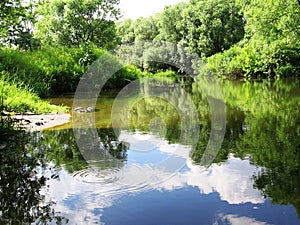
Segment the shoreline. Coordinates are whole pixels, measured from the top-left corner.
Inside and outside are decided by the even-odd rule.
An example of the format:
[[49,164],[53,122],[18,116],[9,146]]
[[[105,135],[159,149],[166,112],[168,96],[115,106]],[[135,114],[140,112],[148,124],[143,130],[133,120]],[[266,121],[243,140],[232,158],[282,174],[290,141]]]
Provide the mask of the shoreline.
[[39,131],[61,125],[65,124],[71,121],[71,114],[67,113],[59,114],[53,114],[49,113],[51,114],[25,114],[15,115],[11,117],[16,126],[19,126],[25,130],[30,132]]

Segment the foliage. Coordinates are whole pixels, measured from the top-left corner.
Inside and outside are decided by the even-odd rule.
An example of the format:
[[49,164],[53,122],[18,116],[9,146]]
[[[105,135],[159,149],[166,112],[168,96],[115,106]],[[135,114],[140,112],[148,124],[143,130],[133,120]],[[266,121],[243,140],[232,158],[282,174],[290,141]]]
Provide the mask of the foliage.
[[[150,63],[145,63],[145,61],[153,61],[153,58],[160,59],[168,59],[163,62],[170,61],[174,56],[174,50],[179,55],[173,60],[173,64],[179,65],[181,63],[188,63],[187,57],[180,49],[186,49],[186,52],[196,52],[199,56],[204,57],[212,55],[218,52],[221,52],[229,48],[235,43],[242,39],[244,34],[244,27],[245,23],[240,12],[240,8],[233,0],[217,1],[192,1],[188,3],[180,3],[174,6],[170,6],[165,8],[162,13],[158,14],[153,17],[144,18],[140,18],[134,21],[130,20],[125,20],[118,24],[118,33],[121,44],[128,44],[134,41],[140,41],[139,46],[133,46],[137,49],[131,52],[131,58],[136,58],[137,65],[141,68],[153,72],[168,69],[172,69],[177,72],[182,72],[185,68],[172,68],[172,66],[154,62]],[[158,45],[153,48],[149,47],[145,41],[156,41]],[[169,49],[168,45],[160,41],[180,46],[178,49]],[[186,66],[190,68],[191,64]]]
[[[7,71],[4,74],[6,80],[16,83],[23,83],[41,97],[48,97],[52,95],[57,95],[69,92],[74,92],[76,89],[81,76],[87,71],[94,62],[97,63],[96,59],[103,55],[106,51],[95,47],[95,44],[87,44],[80,47],[81,48],[73,47],[68,48],[64,47],[47,48],[31,51],[22,51],[10,49],[4,49],[0,50],[0,71]],[[104,66],[108,69],[105,73],[112,77],[106,83],[105,89],[119,89],[123,87],[140,76],[142,72],[133,65],[121,65],[117,58],[112,57],[101,63],[106,63],[107,65],[99,65],[97,71],[99,71],[90,78],[95,80],[91,84],[91,88],[99,88],[93,84],[98,84],[97,80],[101,79],[101,72],[103,74]],[[114,74],[109,74],[109,67],[113,68],[119,66],[121,69]]]
[[225,50],[228,49],[244,37],[244,23],[243,16],[240,12],[240,7],[238,7],[234,0],[219,1],[211,0],[200,1],[190,1],[187,8],[183,12],[183,20],[186,21],[187,32],[184,40],[182,40],[182,44],[187,45],[192,51],[196,51],[201,57],[206,57]]
[[238,78],[244,77],[247,78],[263,78],[278,77],[299,76],[300,72],[300,66],[299,62],[300,58],[299,49],[300,51],[300,45],[298,44],[291,45],[286,43],[285,40],[272,41],[270,44],[266,44],[263,40],[252,40],[242,47],[237,45],[224,52],[221,54],[217,54],[207,59],[208,67],[211,71],[222,77],[223,76]]
[[145,72],[149,72],[153,74],[165,71],[171,70],[175,72],[174,74],[187,74],[194,75],[195,71],[195,66],[200,66],[201,60],[197,56],[187,49],[179,45],[164,41],[158,41],[160,40],[151,42],[145,41],[138,41],[134,43],[130,44],[122,45],[115,51],[116,55],[126,64],[133,64],[141,70]]
[[22,0],[3,0],[0,4],[1,8],[0,17],[0,41],[2,45],[7,46],[17,46],[21,49],[30,49],[34,48],[38,46],[38,40],[34,39],[33,36],[32,29],[35,18],[33,10],[34,6],[34,2],[26,2]]
[[135,41],[146,40],[154,40],[157,35],[158,35],[157,18],[151,16],[147,18],[140,17],[142,18],[139,18],[133,23],[135,36]]
[[[203,0],[199,1],[191,1],[166,7],[161,13],[149,18],[140,18],[134,21],[126,20],[118,24],[118,32],[120,44],[127,44],[137,40],[152,41],[161,40],[179,45],[191,52],[195,52],[201,57],[207,61],[208,65],[205,70],[200,71],[201,75],[213,72],[221,77],[240,78],[262,78],[292,76],[299,76],[300,72],[299,59],[299,43],[300,6],[299,1],[293,0],[285,1],[281,0],[267,1],[230,0],[222,1]],[[145,59],[162,53],[157,49],[151,49],[145,56],[143,51],[133,52],[131,57],[136,58],[135,62],[139,68],[153,72],[161,70],[165,67],[156,63],[144,63]],[[185,56],[181,55],[177,60],[185,62]],[[170,68],[177,72],[176,68]]]
[[134,41],[145,40],[143,41],[162,40],[176,44],[178,43],[183,46],[189,47],[191,51],[195,51],[202,56],[209,56],[215,53],[223,51],[228,48],[233,44],[239,41],[244,36],[244,22],[239,8],[233,0],[219,1],[218,2],[205,0],[207,1],[192,1],[187,4],[185,3],[180,3],[174,6],[166,7],[162,13],[158,14],[154,17],[140,18],[135,21],[125,20],[121,23],[118,24],[118,33],[121,37],[121,43],[124,44]]
[[126,19],[122,21],[117,23],[117,30],[118,44],[123,44],[132,43],[135,41],[135,37],[134,26],[133,21],[130,19]]
[[300,75],[300,41],[299,36],[300,16],[300,4],[295,0],[281,1],[283,0],[277,0],[273,1],[251,1],[251,4],[244,3],[243,9],[247,23],[245,28],[246,32],[246,38],[240,43],[234,46],[230,49],[222,53],[213,56],[207,60],[209,68],[220,76],[227,76],[253,78],[283,77]]
[[151,17],[145,18],[141,17],[134,21],[130,19],[126,19],[122,21],[117,24],[117,33],[119,37],[119,44],[131,44],[136,41],[150,41],[154,40],[159,33],[158,28],[158,19],[159,18],[150,16]]
[[75,91],[80,78],[89,64],[102,54],[104,51],[86,45],[80,48],[67,48],[63,47],[51,48],[45,48],[33,51],[21,51],[9,49],[4,49],[0,50],[0,70],[8,72],[7,79],[21,83],[23,82],[41,97],[47,97],[54,94],[58,94],[66,92]]
[[[1,95],[0,97],[2,101],[1,106],[2,110],[13,112],[32,112],[37,113],[58,112],[64,112],[68,109],[65,107],[51,105],[47,102],[42,100],[35,94],[25,85],[10,82],[5,79],[2,73],[2,77],[0,79],[0,85]],[[9,122],[8,125],[3,127],[9,128]]]
[[27,133],[18,131],[15,131],[8,142],[7,142],[5,147],[0,149],[0,215],[1,213],[0,222],[2,224],[48,224],[52,222],[58,224],[64,224],[69,221],[53,210],[53,202],[47,200],[43,194],[41,194],[46,182],[50,177],[55,178],[55,172],[45,173],[46,167],[49,171],[54,168],[49,168],[44,160],[42,152],[36,151],[32,149],[25,149],[24,147],[29,138]]
[[168,41],[172,43],[178,43],[184,39],[187,32],[187,27],[184,25],[186,25],[184,21],[185,19],[183,15],[183,11],[187,6],[187,4],[183,2],[177,4],[173,6],[166,6],[162,12],[162,13],[158,14],[158,25],[159,33],[157,37],[158,40],[163,40]]
[[[254,0],[249,2],[251,4],[245,4],[244,9],[245,15],[247,22],[246,30],[248,36],[261,36],[270,41],[277,40],[282,38],[286,38],[291,42],[299,40],[300,33],[299,28],[300,19],[299,15],[300,11],[300,6],[299,1],[295,0],[280,0],[266,1],[262,2],[258,0]],[[246,0],[243,2],[247,2]]]
[[56,44],[70,46],[79,46],[84,43],[85,44],[92,43],[99,47],[113,47],[116,32],[114,20],[118,18],[120,12],[116,6],[120,0],[64,0],[55,0],[51,1],[43,1],[36,10],[41,19],[37,21],[36,26],[35,37],[41,39],[43,45],[49,45]]

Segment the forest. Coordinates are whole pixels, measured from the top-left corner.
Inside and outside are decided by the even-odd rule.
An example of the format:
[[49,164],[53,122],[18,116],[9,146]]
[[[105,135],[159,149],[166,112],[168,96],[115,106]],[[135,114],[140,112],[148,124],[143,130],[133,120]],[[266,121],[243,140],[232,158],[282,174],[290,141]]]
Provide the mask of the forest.
[[[165,43],[171,43],[198,55],[205,62],[206,67],[199,72],[199,76],[205,76],[211,74],[220,79],[240,79],[244,80],[261,79],[278,79],[286,77],[300,77],[300,2],[295,0],[272,0],[268,1],[250,0],[192,0],[174,5],[165,7],[163,11],[150,17],[142,17],[135,20],[123,19],[119,6],[119,0],[44,0],[34,1],[12,0],[2,0],[1,4],[0,21],[0,79],[2,109],[9,111],[29,111],[44,112],[58,110],[39,104],[37,98],[45,98],[75,91],[80,78],[89,67],[99,56],[119,46],[130,46],[143,41],[154,42],[161,46]],[[176,79],[184,73],[182,69],[159,63],[148,63],[154,54],[167,58],[169,53],[160,51],[159,47],[131,56],[136,63],[132,65],[126,65],[111,78],[105,85],[105,89],[120,89],[130,82],[141,77],[148,76],[172,77]],[[126,50],[121,48],[116,54],[121,58],[126,56]],[[26,98],[19,98],[21,92],[31,96]],[[179,61],[186,56],[180,54],[175,60]]]

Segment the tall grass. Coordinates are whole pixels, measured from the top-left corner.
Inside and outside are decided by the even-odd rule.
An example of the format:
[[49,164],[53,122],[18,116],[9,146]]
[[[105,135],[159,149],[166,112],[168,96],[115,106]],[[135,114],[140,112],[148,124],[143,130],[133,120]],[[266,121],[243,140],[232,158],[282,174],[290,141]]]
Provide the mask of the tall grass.
[[27,85],[18,83],[14,81],[9,81],[3,76],[6,75],[7,77],[7,73],[2,72],[0,79],[0,99],[2,99],[2,103],[1,105],[2,111],[13,112],[25,112],[42,113],[59,112],[63,112],[67,111],[67,107],[59,106],[52,105],[45,101],[41,100],[37,94],[33,93],[31,89]]
[[[21,51],[17,49],[4,48],[0,50],[0,72],[5,80],[13,84],[22,84],[21,87],[26,86],[27,92],[34,93],[43,98],[62,94],[66,93],[75,92],[81,77],[94,61],[106,52],[106,50],[99,49],[91,45],[79,47],[72,47],[68,48],[61,46],[55,48],[51,47],[41,49],[32,51]],[[104,89],[118,89],[122,88],[132,81],[145,76],[171,77],[175,77],[175,73],[171,71],[161,71],[156,74],[146,71],[142,71],[133,65],[124,65],[124,67],[115,73],[105,84]],[[109,68],[121,63],[117,57],[108,57],[108,65],[97,65],[102,70],[108,66]],[[9,106],[15,109],[19,107],[24,108],[18,104],[14,105],[14,99],[7,97],[5,101],[10,102]],[[102,76],[100,74],[93,74],[93,76]],[[95,81],[99,78],[95,77]],[[25,105],[30,105],[26,103]]]
[[[48,97],[65,93],[74,92],[76,89],[81,77],[84,73],[96,59],[105,53],[107,51],[87,45],[82,47],[75,47],[67,48],[62,46],[54,48],[45,48],[33,51],[20,51],[16,49],[0,49],[0,71],[6,71],[5,75],[7,80],[14,83],[15,81],[24,83],[29,88],[40,97]],[[138,78],[141,71],[131,65],[132,66],[126,66],[116,73],[107,83],[105,87],[107,89],[115,89],[124,87],[129,82]],[[118,60],[112,57],[110,64],[118,63]]]
[[3,99],[1,96],[0,101],[0,135],[0,146],[4,140],[6,140],[7,137],[14,132],[15,129],[14,128],[13,123],[10,117],[8,116],[4,116],[4,110]]
[[80,78],[84,72],[89,62],[97,58],[97,55],[100,55],[104,52],[100,50],[96,50],[93,53],[87,52],[80,48],[72,48],[58,47],[56,48],[48,48],[32,51],[18,51],[20,50],[6,48],[0,50],[0,71],[5,71],[9,74],[8,78],[11,80],[15,80],[23,82],[41,97],[48,97],[51,95],[74,91]]

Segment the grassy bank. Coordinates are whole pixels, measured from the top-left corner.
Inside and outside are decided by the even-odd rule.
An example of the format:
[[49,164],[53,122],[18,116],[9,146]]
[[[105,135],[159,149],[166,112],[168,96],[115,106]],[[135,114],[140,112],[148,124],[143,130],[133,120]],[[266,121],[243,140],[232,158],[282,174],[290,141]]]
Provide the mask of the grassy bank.
[[[92,45],[87,46],[79,47],[71,47],[67,48],[62,46],[54,48],[47,48],[31,51],[21,51],[17,49],[6,48],[0,49],[0,70],[7,81],[14,83],[22,83],[24,84],[40,97],[48,97],[75,91],[80,80],[84,73],[96,59],[107,52]],[[116,73],[106,82],[105,89],[118,89],[123,87],[131,81],[136,80],[139,76],[143,76],[141,71],[134,66],[126,66]],[[112,67],[120,63],[116,58],[112,57],[109,60],[109,66]],[[108,65],[99,65],[99,72],[103,69],[102,67]],[[93,76],[101,76],[98,74],[93,74]]]
[[47,102],[42,100],[41,98],[25,85],[18,84],[15,82],[7,81],[4,77],[0,77],[0,89],[1,93],[0,97],[1,101],[1,107],[2,111],[12,112],[17,113],[22,113],[26,112],[39,113],[63,112],[67,111],[67,107],[59,106],[52,105]]
[[[87,45],[80,47],[64,47],[60,46],[55,48],[47,48],[31,51],[22,51],[17,49],[5,48],[0,49],[0,69],[3,78],[10,83],[25,85],[30,91],[36,93],[40,98],[48,97],[66,93],[75,92],[80,79],[84,74],[97,59],[108,51],[100,49],[92,45]],[[120,66],[120,60],[113,56],[107,54],[102,62],[97,65],[98,72],[90,74],[96,82],[102,74],[102,71],[109,71],[116,66],[121,69],[114,74],[105,84],[104,89],[118,89],[122,88],[132,81],[145,76],[175,77],[175,73],[171,71],[160,72],[159,70],[156,75],[141,68],[131,65]]]
[[49,102],[43,101],[38,95],[34,93],[25,85],[18,84],[15,82],[8,81],[2,76],[0,76],[0,143],[7,140],[11,138],[15,135],[18,128],[14,126],[14,123],[11,117],[13,115],[16,113],[25,113],[29,112],[34,113],[53,113],[64,112],[68,111],[68,108],[63,106],[58,106],[49,104]]
[[76,84],[79,80],[80,76],[84,73],[85,67],[84,59],[87,60],[87,56],[79,49],[59,47],[57,48],[46,48],[41,50],[29,51],[21,51],[17,49],[4,48],[0,50],[0,71],[5,71],[4,77],[11,82],[17,81],[26,84],[27,86],[41,97],[48,97],[53,94],[58,93],[62,93],[76,88]]

